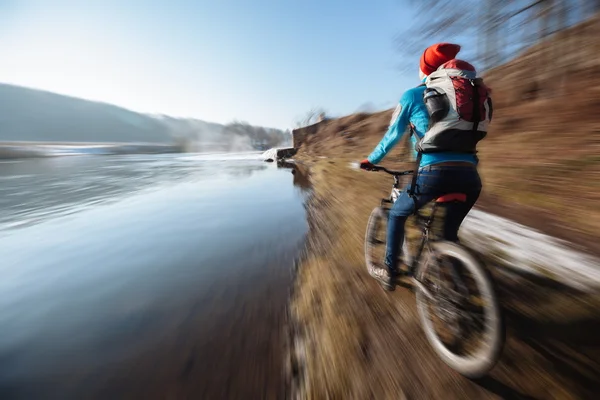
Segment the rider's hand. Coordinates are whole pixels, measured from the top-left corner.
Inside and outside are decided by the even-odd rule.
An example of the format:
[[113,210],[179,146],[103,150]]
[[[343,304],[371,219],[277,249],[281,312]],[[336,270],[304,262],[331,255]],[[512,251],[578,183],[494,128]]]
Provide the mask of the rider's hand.
[[375,167],[374,166],[368,159],[364,159],[364,160],[360,162],[360,168],[366,170],[371,170]]

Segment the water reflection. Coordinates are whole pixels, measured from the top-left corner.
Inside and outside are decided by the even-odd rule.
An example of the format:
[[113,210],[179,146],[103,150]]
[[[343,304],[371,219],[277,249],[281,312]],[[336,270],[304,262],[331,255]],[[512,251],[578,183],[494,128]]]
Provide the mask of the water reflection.
[[261,164],[259,165],[247,165],[243,168],[239,168],[238,166],[226,168],[222,171],[234,177],[248,177],[259,171],[263,171],[267,169],[266,165]]
[[237,160],[233,166],[231,160],[216,161],[213,154],[209,160],[203,160],[201,156],[194,159],[167,155],[157,156],[141,156],[105,156],[101,157],[85,156],[24,160],[0,163],[0,230],[29,226],[60,215],[70,215],[101,204],[114,202],[143,190],[160,188],[188,180],[202,181],[217,176],[248,177],[267,168],[264,164],[251,159]]
[[300,163],[283,160],[278,160],[277,164],[278,168],[290,169],[292,174],[294,175],[293,182],[294,186],[295,186],[306,192],[308,192],[311,188],[309,177],[309,173],[308,168],[304,165]]

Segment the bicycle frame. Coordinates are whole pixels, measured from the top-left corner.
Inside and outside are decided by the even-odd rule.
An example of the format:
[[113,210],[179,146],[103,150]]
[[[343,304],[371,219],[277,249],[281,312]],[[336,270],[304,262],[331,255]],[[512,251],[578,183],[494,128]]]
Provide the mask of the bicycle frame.
[[[418,274],[418,269],[421,264],[422,259],[425,248],[433,241],[436,241],[437,239],[430,237],[430,229],[433,224],[439,204],[433,203],[430,216],[424,216],[417,211],[415,215],[418,227],[421,227],[421,240],[410,264],[407,264],[414,283],[415,283],[426,296],[433,299],[433,296],[417,278]],[[389,199],[381,199],[381,207],[389,211],[385,204],[392,204],[396,202],[401,193],[400,181],[400,177],[414,174],[414,170],[400,171],[393,171],[381,166],[375,165],[370,168],[371,171],[384,171],[394,177],[394,182]]]
[[382,199],[381,204],[383,207],[384,203],[388,203],[393,204],[398,198],[401,192],[400,183],[400,179],[398,175],[393,175],[394,177],[394,184],[389,198],[387,199]]
[[[421,232],[421,237],[417,249],[409,263],[405,260],[406,265],[410,272],[413,283],[423,292],[425,296],[431,299],[435,299],[431,293],[422,283],[418,278],[419,274],[419,268],[422,264],[422,260],[426,246],[431,251],[431,243],[440,240],[431,236],[430,231],[434,221],[439,204],[434,202],[431,209],[431,213],[428,217],[417,212],[415,215],[417,228],[420,228]],[[385,203],[392,204],[397,200],[397,195],[395,198],[385,199]],[[450,274],[455,275],[454,269],[452,269]],[[460,283],[457,284],[461,287],[465,286]]]

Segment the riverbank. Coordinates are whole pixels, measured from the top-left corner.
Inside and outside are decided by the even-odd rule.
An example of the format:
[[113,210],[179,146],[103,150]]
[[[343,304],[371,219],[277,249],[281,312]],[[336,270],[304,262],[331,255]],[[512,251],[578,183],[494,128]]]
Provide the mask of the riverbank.
[[422,332],[414,305],[414,296],[407,290],[399,289],[391,293],[384,292],[368,275],[364,266],[363,238],[369,213],[387,193],[391,183],[389,176],[348,169],[349,157],[328,158],[310,156],[305,153],[298,156],[309,167],[313,194],[308,207],[309,233],[307,254],[298,271],[291,307],[291,314],[295,332],[293,341],[295,350],[294,363],[296,396],[303,398],[357,399],[362,398],[454,399],[475,398],[591,398],[600,387],[600,341],[595,333],[600,329],[600,293],[594,289],[583,290],[563,284],[559,276],[548,274],[531,274],[501,266],[502,257],[489,255],[487,264],[497,281],[500,299],[507,318],[507,342],[500,362],[487,379],[476,381],[468,380],[450,370],[433,353]]

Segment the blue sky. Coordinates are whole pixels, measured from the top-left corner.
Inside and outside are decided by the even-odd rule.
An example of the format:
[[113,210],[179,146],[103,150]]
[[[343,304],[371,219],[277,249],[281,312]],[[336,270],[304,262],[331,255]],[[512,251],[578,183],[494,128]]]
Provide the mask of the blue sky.
[[412,20],[412,11],[403,0],[210,0],[130,1],[0,0],[0,44],[2,48],[0,67],[0,82],[22,85],[119,105],[137,111],[196,118],[225,123],[237,118],[254,124],[284,128],[292,127],[294,120],[312,107],[321,106],[335,115],[351,113],[369,101],[380,109],[393,106],[405,88],[418,84],[418,55],[414,56],[414,74],[403,74],[398,70],[399,55],[394,48],[393,37]]

